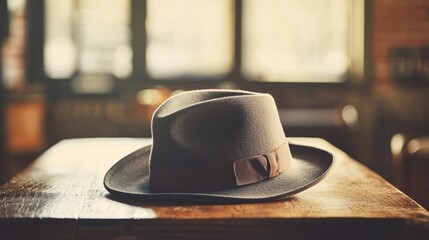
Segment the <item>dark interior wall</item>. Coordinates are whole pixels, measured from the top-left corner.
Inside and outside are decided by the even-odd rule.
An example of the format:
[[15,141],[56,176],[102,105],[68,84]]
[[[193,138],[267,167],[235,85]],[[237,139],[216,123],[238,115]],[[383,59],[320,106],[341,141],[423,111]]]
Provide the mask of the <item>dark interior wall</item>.
[[[0,184],[4,180],[2,176],[6,176],[6,162],[4,158],[6,150],[5,139],[5,131],[4,127],[5,111],[5,93],[3,85],[1,81],[3,75],[2,66],[2,59],[0,56]],[[7,8],[7,0],[0,0],[0,49],[2,48],[4,40],[6,39],[9,34],[9,22]]]
[[[415,0],[411,1],[403,0],[376,0],[371,2],[372,29],[369,43],[372,56],[369,60],[373,69],[372,76],[372,95],[376,104],[374,110],[375,115],[372,130],[372,143],[376,146],[374,158],[384,159],[379,162],[378,168],[385,169],[386,175],[389,179],[390,157],[390,138],[397,133],[410,133],[418,135],[429,134],[429,57],[426,49],[429,48],[429,0]],[[408,71],[400,72],[401,66],[396,65],[398,53],[402,62],[405,56]]]

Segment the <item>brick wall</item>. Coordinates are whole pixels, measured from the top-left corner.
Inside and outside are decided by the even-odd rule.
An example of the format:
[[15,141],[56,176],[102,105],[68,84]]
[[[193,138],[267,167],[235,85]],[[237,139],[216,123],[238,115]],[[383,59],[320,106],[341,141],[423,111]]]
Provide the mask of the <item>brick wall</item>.
[[375,0],[371,2],[372,6],[372,35],[371,40],[373,69],[374,85],[374,96],[382,101],[386,105],[393,116],[401,121],[418,122],[429,121],[429,77],[420,79],[419,82],[404,81],[402,84],[398,84],[393,78],[390,71],[389,60],[389,49],[396,47],[405,47],[414,50],[423,47],[429,48],[429,0]]
[[374,75],[376,84],[379,85],[391,84],[391,78],[389,73],[388,58],[388,52],[391,47],[401,46],[412,47],[420,47],[424,46],[429,47],[429,0],[372,0],[373,8],[373,32],[372,43],[374,62]]

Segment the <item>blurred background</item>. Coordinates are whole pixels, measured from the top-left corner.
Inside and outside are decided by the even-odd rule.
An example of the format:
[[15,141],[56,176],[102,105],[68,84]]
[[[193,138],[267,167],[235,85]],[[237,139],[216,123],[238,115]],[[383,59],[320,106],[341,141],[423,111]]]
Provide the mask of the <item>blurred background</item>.
[[322,137],[379,174],[428,208],[429,200],[429,1],[425,0],[299,0],[70,0],[54,1],[0,0],[0,41],[1,45],[0,70],[0,182],[4,182],[26,166],[45,150],[62,139],[89,137],[150,137],[150,122],[153,111],[163,100],[181,91],[205,88],[231,88],[271,93],[276,100],[286,136]]

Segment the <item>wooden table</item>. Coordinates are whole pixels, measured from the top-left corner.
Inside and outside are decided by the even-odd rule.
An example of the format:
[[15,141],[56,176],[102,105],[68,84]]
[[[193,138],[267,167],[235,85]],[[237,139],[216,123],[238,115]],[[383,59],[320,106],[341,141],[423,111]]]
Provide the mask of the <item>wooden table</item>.
[[335,155],[336,161],[330,173],[321,183],[285,201],[255,204],[198,205],[174,205],[147,203],[135,200],[116,199],[104,189],[102,180],[107,169],[124,155],[148,143],[148,139],[99,138],[66,140],[52,147],[36,160],[31,166],[2,186],[0,190],[0,239],[166,239],[272,239],[277,238],[288,239],[429,239],[429,215],[427,211],[376,174],[322,139],[291,139],[295,142],[319,147],[330,151]]

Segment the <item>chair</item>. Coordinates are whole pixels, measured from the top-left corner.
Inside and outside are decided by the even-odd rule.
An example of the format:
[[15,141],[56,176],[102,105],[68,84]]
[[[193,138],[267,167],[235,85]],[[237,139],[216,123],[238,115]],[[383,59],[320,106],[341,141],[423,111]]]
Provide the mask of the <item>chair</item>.
[[393,136],[391,143],[392,157],[393,163],[392,165],[393,181],[396,186],[427,209],[429,209],[429,135],[423,136],[417,136],[409,134],[397,134]]

